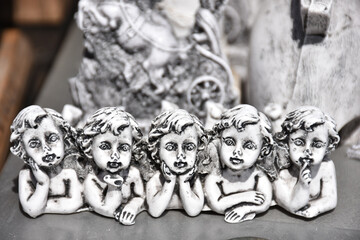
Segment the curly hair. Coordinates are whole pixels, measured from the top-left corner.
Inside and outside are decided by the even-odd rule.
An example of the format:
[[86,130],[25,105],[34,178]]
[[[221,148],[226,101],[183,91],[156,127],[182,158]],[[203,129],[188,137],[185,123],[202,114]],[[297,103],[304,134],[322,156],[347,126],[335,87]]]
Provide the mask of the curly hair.
[[329,136],[329,144],[327,148],[327,153],[329,153],[335,149],[338,144],[340,140],[339,134],[336,129],[336,124],[333,118],[321,111],[319,108],[311,106],[303,106],[287,114],[285,119],[281,126],[282,126],[282,131],[276,134],[275,138],[278,142],[284,146],[288,146],[289,136],[292,133],[300,129],[308,132],[312,132],[316,126],[323,125],[323,124],[327,127]]
[[[138,145],[142,143],[142,136],[143,136],[138,124],[135,119],[132,115],[126,112],[119,107],[106,107],[98,110],[90,117],[87,120],[83,128],[80,132],[78,139],[78,143],[80,146],[83,152],[88,159],[93,159],[92,152],[92,148],[93,138],[100,134],[110,131],[117,137],[125,128],[130,127],[132,131],[133,143],[132,150],[137,149]],[[132,153],[133,157],[134,157],[134,152]]]
[[172,111],[166,111],[156,117],[152,122],[148,137],[148,151],[152,162],[158,165],[162,162],[159,155],[160,143],[161,138],[171,132],[178,134],[180,134],[188,127],[194,126],[198,136],[198,147],[197,151],[196,164],[198,164],[200,160],[201,155],[206,151],[207,141],[207,136],[205,133],[204,126],[197,117],[191,114],[186,111],[181,109],[179,109]]
[[68,122],[64,120],[61,114],[52,109],[47,108],[43,108],[37,105],[32,105],[25,108],[21,111],[19,113],[14,120],[10,128],[11,130],[11,134],[10,139],[11,145],[10,149],[12,153],[25,161],[25,163],[28,163],[29,157],[26,152],[22,140],[23,134],[29,129],[36,129],[41,123],[43,119],[47,118],[51,118],[62,133],[65,145],[65,155],[67,154],[66,150],[72,148],[73,139],[75,132]]
[[265,157],[270,154],[273,148],[274,141],[272,135],[272,129],[271,124],[267,117],[263,113],[259,112],[256,108],[250,105],[242,104],[228,110],[221,115],[220,122],[216,124],[213,129],[218,138],[224,130],[232,126],[236,128],[240,132],[244,130],[247,125],[252,125],[259,124],[260,130],[263,137],[263,145],[260,154],[259,159],[263,159]]

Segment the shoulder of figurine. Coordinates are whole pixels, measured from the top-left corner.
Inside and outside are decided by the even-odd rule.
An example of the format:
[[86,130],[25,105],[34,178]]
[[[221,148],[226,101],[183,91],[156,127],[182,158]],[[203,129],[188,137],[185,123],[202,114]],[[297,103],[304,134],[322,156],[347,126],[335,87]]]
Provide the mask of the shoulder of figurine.
[[134,178],[134,180],[141,179],[141,174],[139,169],[135,166],[132,166],[132,164],[129,168],[129,178]]
[[154,187],[161,187],[163,184],[161,180],[162,179],[161,175],[162,175],[160,171],[157,171],[146,183],[146,189],[150,189]]
[[331,158],[325,157],[321,163],[323,165],[329,165],[334,166],[334,164],[333,160],[329,159]]
[[71,168],[64,168],[62,169],[60,174],[70,176],[72,177],[73,176],[77,177],[77,174],[75,170]]
[[320,171],[321,171],[324,176],[325,174],[325,176],[330,174],[335,173],[335,165],[333,161],[329,159],[327,159],[323,161],[320,164]]
[[129,167],[129,174],[136,174],[136,173],[140,174],[140,172],[137,166],[131,165]]
[[93,173],[91,171],[90,174],[89,172],[85,178],[84,183],[88,183],[94,181],[99,181],[98,177]]
[[156,170],[154,174],[149,180],[149,182],[152,181],[160,181],[160,176],[163,174],[158,170]]
[[20,170],[19,174],[19,178],[31,178],[31,174],[30,176],[31,170],[27,168]]
[[223,178],[221,174],[215,171],[213,171],[207,175],[205,181],[208,182],[217,182],[221,180]]
[[281,180],[283,181],[287,181],[290,177],[291,176],[289,172],[289,169],[287,168],[280,170],[278,174],[278,178],[273,181],[276,182],[280,180],[281,182]]

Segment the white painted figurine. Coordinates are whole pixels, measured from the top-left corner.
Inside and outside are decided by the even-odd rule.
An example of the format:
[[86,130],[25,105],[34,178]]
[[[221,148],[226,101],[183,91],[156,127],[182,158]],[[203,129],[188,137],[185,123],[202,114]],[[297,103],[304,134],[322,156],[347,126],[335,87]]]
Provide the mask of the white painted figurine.
[[161,114],[153,120],[148,139],[149,143],[148,149],[151,159],[158,169],[148,182],[146,188],[146,195],[148,207],[148,212],[154,217],[159,217],[167,209],[184,209],[189,216],[195,216],[199,214],[203,208],[204,204],[204,195],[201,182],[197,174],[197,165],[199,161],[199,155],[205,150],[207,139],[201,122],[194,116],[183,110],[180,109],[172,111],[168,111]]
[[83,191],[83,187],[79,180],[75,170],[64,168],[63,163],[68,154],[68,149],[74,147],[73,131],[68,123],[64,120],[60,114],[53,110],[34,105],[26,108],[21,111],[14,120],[11,126],[11,152],[24,160],[28,167],[20,171],[19,176],[19,194],[20,202],[24,211],[30,216],[34,218],[44,213],[51,213],[66,214],[73,213],[80,209],[84,204],[82,195]]
[[220,161],[220,169],[215,169],[206,177],[205,184],[205,193],[209,207],[214,211],[220,214],[225,214],[225,221],[229,223],[237,223],[253,219],[256,214],[267,211],[270,206],[272,199],[272,186],[266,174],[259,165],[263,162],[265,157],[271,153],[273,144],[273,140],[271,132],[271,124],[264,114],[260,113],[253,107],[249,105],[240,105],[224,112],[221,117],[220,122],[215,125],[214,130],[216,136],[209,145],[209,154],[212,161]]
[[286,168],[280,170],[278,178],[273,183],[275,199],[278,205],[292,213],[307,218],[313,218],[324,212],[329,211],[335,208],[337,203],[337,198],[336,177],[334,163],[328,158],[328,154],[336,147],[340,139],[336,129],[336,125],[333,119],[315,107],[301,107],[287,114],[286,118],[282,125],[282,132],[277,134],[276,139],[280,145],[288,149],[288,157],[290,161]]
[[142,141],[142,134],[134,118],[128,113],[116,107],[101,108],[88,119],[78,140],[85,154],[88,158],[93,160],[93,171],[90,171],[84,182],[84,187],[85,199],[92,209],[99,214],[109,217],[113,217],[121,223],[125,225],[131,225],[135,223],[135,219],[138,213],[143,210],[143,205],[145,197],[143,182],[139,170],[131,164],[135,158],[135,154],[137,146]]

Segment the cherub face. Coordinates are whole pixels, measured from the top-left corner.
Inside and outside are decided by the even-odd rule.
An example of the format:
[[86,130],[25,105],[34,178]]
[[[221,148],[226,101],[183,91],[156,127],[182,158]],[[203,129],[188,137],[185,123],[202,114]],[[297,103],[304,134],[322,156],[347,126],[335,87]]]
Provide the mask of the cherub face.
[[290,158],[292,162],[296,165],[301,167],[306,161],[311,165],[315,165],[320,164],[324,157],[329,143],[328,131],[325,125],[324,124],[316,126],[312,132],[308,132],[304,130],[300,129],[295,132],[290,134],[289,139],[289,146]]
[[164,162],[168,167],[172,171],[177,174],[181,174],[194,167],[196,160],[197,151],[198,143],[198,138],[196,130],[194,126],[190,126],[185,129],[181,134],[177,134],[172,132],[167,134],[161,138],[160,143],[160,150],[159,152],[160,160]]
[[100,169],[110,171],[108,172],[115,173],[119,171],[119,170],[128,168],[130,164],[132,152],[132,132],[130,127],[126,127],[117,137],[110,131],[105,132],[107,133],[100,134],[94,137],[92,145],[92,150],[93,158],[95,162]]
[[253,125],[247,125],[243,131],[239,132],[235,127],[231,127],[224,130],[221,135],[221,143],[220,158],[223,164],[227,167],[233,170],[237,171],[247,169],[254,165],[258,158],[259,157],[263,142],[263,137],[260,131],[259,124]]
[[24,132],[22,141],[23,141],[24,148],[28,156],[33,159],[38,166],[45,167],[49,167],[58,165],[62,160],[64,156],[64,146],[63,135],[58,127],[56,127],[53,121],[50,117],[45,117],[41,122],[36,129],[29,129]]

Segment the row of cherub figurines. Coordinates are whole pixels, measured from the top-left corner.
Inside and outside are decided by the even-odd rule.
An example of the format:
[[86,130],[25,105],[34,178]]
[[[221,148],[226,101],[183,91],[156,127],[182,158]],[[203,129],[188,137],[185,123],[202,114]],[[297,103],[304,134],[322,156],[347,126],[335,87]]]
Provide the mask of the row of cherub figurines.
[[56,213],[65,214],[91,210],[108,217],[113,217],[124,225],[134,225],[136,214],[146,209],[152,217],[159,217],[166,209],[184,209],[189,216],[196,216],[203,210],[211,210],[224,215],[226,222],[235,223],[253,219],[255,215],[267,211],[272,204],[277,204],[293,214],[310,218],[335,208],[337,201],[336,179],[334,164],[327,156],[333,150],[340,140],[333,119],[315,107],[301,107],[287,115],[280,132],[272,136],[271,125],[266,116],[249,105],[240,105],[224,112],[212,130],[206,131],[198,118],[184,110],[165,111],[153,120],[147,140],[144,139],[136,121],[130,114],[116,107],[102,108],[89,118],[83,128],[75,131],[56,111],[38,106],[30,106],[21,111],[11,125],[11,151],[24,160],[27,165],[19,174],[19,197],[23,210],[33,218],[45,213]]

